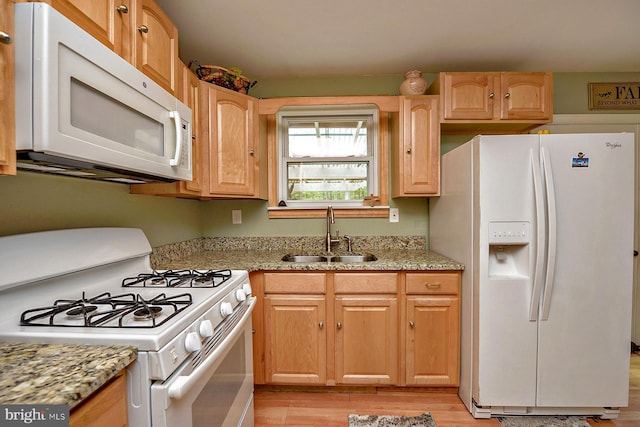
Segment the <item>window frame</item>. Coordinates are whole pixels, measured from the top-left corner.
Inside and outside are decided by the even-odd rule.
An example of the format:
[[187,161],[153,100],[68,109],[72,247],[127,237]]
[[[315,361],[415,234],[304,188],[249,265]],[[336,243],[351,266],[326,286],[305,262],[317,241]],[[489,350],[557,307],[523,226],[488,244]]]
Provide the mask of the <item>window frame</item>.
[[[380,195],[380,112],[377,106],[373,104],[359,104],[355,105],[305,106],[285,107],[281,108],[276,115],[277,133],[276,139],[277,143],[276,151],[277,155],[277,195],[279,206],[284,202],[288,208],[297,209],[310,209],[325,208],[330,204],[336,208],[361,208],[366,200],[325,200],[313,201],[288,199],[288,167],[290,163],[334,163],[358,161],[368,163],[367,178],[367,188],[369,194]],[[365,119],[367,123],[367,155],[358,157],[344,156],[311,157],[301,158],[288,156],[288,134],[289,125],[301,122],[308,122],[316,119],[320,121],[337,117],[337,120],[358,120]]]

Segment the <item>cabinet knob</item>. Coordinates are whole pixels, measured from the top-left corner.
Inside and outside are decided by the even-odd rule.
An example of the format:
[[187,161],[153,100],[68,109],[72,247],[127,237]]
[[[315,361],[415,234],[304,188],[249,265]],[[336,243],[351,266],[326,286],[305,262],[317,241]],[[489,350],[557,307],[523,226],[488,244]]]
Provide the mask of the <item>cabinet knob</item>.
[[506,93],[504,96],[504,98],[509,98],[510,97],[510,93]]
[[337,324],[337,328],[340,329],[341,329],[342,325],[341,322],[338,322]]
[[123,4],[120,5],[116,7],[116,11],[120,13],[127,14],[129,10],[127,6]]
[[12,37],[8,34],[3,31],[0,31],[0,42],[4,44],[11,44],[12,42]]
[[441,287],[441,284],[439,283],[428,283],[426,284],[427,288],[432,289],[437,289]]
[[415,327],[415,323],[413,321],[409,321],[409,324],[411,328],[414,328]]
[[493,99],[495,95],[492,91],[489,95],[489,98],[492,99]]
[[407,148],[407,154],[411,154],[412,153],[412,149],[411,148]]
[[324,324],[322,323],[324,322],[320,322],[319,324],[319,328],[322,329],[323,329]]
[[250,150],[249,153],[249,155],[254,156],[255,152],[254,150]]
[[138,31],[142,33],[148,33],[149,29],[146,25],[142,25],[138,27]]

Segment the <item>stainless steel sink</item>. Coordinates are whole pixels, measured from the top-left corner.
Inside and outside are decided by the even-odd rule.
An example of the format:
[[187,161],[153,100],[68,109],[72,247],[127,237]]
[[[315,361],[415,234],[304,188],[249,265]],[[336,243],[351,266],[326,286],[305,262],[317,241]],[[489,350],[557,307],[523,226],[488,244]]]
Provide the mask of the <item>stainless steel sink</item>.
[[334,262],[352,263],[357,262],[367,262],[376,261],[378,258],[371,254],[366,254],[364,255],[340,255],[333,257],[331,261]]
[[287,254],[282,257],[282,261],[289,262],[301,263],[324,262],[335,262],[348,263],[367,262],[376,261],[377,257],[371,254],[354,254],[332,255],[307,255]]
[[282,261],[291,262],[301,263],[320,262],[326,262],[330,258],[326,256],[314,255],[300,255],[286,254],[282,259]]

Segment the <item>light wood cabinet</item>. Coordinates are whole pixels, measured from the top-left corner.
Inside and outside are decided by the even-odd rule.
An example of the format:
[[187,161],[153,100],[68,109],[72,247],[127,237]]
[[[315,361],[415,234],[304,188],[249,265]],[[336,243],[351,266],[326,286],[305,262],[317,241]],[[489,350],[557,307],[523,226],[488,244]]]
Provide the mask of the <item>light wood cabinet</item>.
[[14,24],[13,1],[9,0],[1,0],[0,7],[0,32],[2,32],[0,43],[0,103],[3,107],[0,117],[0,175],[16,175],[15,135],[15,110],[13,106],[15,103],[14,80]]
[[249,96],[210,84],[205,84],[201,93],[201,123],[206,129],[208,153],[206,167],[208,174],[206,196],[232,198],[255,198],[266,199],[266,181],[261,183],[260,176],[261,155],[266,157],[266,153],[261,153],[258,139],[259,127],[257,99]]
[[163,196],[191,198],[201,198],[203,193],[203,171],[205,166],[205,150],[203,141],[207,138],[201,131],[199,110],[200,108],[199,98],[200,86],[206,84],[199,80],[195,74],[190,71],[186,65],[181,63],[180,84],[178,98],[192,110],[192,181],[178,181],[167,183],[134,184],[130,185],[130,192],[133,194],[143,194]]
[[131,39],[128,32],[133,18],[132,3],[136,0],[42,0],[64,15],[110,49],[127,60],[131,60]]
[[440,95],[441,119],[443,132],[448,130],[469,131],[475,128],[492,130],[497,133],[525,130],[539,124],[551,122],[553,115],[553,82],[552,73],[542,72],[446,72],[440,74],[438,79],[429,87],[428,93]]
[[71,427],[124,427],[128,425],[127,406],[126,371],[124,369],[117,377],[102,388],[93,396],[79,406],[71,411],[69,425]]
[[287,384],[324,385],[326,381],[326,311],[324,295],[289,295],[285,296],[271,295],[266,295],[264,300],[265,310],[265,348],[268,349],[265,355],[266,377],[268,382],[273,383]]
[[254,295],[264,302],[264,310],[254,311],[254,361],[257,384],[368,386],[452,387],[459,385],[459,355],[460,271],[433,272],[361,271],[283,271],[279,272],[253,272],[251,278]]
[[154,0],[136,0],[135,11],[135,21],[132,27],[134,51],[134,63],[136,67],[172,94],[176,94],[178,87],[179,60],[178,53],[178,31],[174,24]]
[[459,302],[460,273],[419,273],[407,272],[406,277],[406,341],[405,345],[406,363],[406,384],[410,386],[457,386],[459,382]]
[[392,146],[392,197],[404,197],[411,196],[418,197],[439,195],[440,165],[440,128],[438,112],[438,96],[399,96],[399,114],[392,122],[393,133],[395,137]]
[[[264,330],[255,335],[264,335],[264,370],[265,382],[275,384],[325,385],[327,368],[326,274],[321,272],[313,273],[264,273],[263,278],[256,280],[264,285]],[[259,323],[254,322],[254,327],[263,323],[261,318]]]
[[380,385],[395,385],[398,381],[398,339],[397,335],[398,313],[398,302],[395,295],[381,296],[355,295],[336,296],[335,306],[336,322],[335,380],[337,384]]

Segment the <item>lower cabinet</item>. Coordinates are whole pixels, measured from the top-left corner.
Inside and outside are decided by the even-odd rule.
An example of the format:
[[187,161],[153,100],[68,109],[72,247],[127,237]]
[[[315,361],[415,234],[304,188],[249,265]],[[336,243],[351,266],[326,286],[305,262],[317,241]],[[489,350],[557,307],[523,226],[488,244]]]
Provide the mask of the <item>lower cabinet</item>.
[[69,427],[124,427],[128,425],[127,408],[126,370],[124,370],[118,376],[102,388],[94,395],[84,402],[78,407],[73,409],[70,414]]
[[266,352],[265,357],[266,375],[269,382],[273,383],[321,385],[326,384],[326,358],[325,297],[312,295],[307,296],[285,295],[287,296],[267,295],[264,300],[265,308]]
[[459,281],[456,276],[447,274],[407,273],[406,278],[406,309],[407,323],[405,348],[406,358],[406,384],[414,386],[422,385],[437,386],[457,386],[459,382],[459,303]]
[[252,281],[261,284],[253,291],[264,303],[264,310],[254,313],[254,339],[260,341],[253,344],[258,353],[254,355],[255,371],[265,374],[256,376],[258,384],[391,386],[457,386],[459,365],[459,298],[460,272],[315,272],[253,272]]

